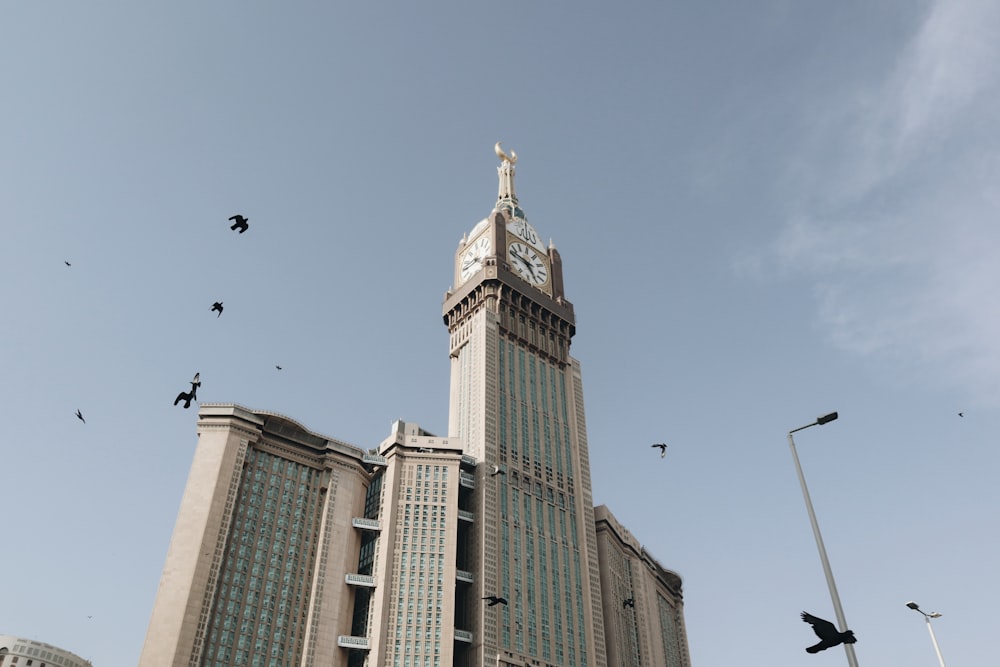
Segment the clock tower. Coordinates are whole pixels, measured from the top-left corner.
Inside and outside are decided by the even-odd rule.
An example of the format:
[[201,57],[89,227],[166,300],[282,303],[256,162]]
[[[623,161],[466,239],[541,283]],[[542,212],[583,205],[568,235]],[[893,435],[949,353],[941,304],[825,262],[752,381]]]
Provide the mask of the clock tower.
[[[504,152],[499,143],[494,147],[500,162],[498,199],[491,213],[462,238],[455,256],[454,287],[446,295],[442,313],[450,336],[451,373],[449,435],[464,443],[464,452],[475,460],[477,469],[470,501],[475,521],[459,534],[459,568],[470,573],[471,582],[456,591],[456,626],[468,630],[472,640],[456,648],[455,665],[475,667],[538,664],[559,667],[604,667],[606,659],[596,539],[580,365],[568,352],[576,327],[573,306],[564,296],[562,261],[552,242],[545,245],[520,206],[513,184],[517,154]],[[499,596],[507,602],[488,606],[482,597]]]

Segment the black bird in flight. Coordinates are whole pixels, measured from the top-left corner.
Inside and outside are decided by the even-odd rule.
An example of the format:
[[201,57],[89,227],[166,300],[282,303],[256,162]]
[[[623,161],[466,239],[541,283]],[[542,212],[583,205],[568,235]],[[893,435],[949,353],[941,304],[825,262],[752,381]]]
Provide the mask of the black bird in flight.
[[660,448],[661,452],[661,458],[665,457],[666,450],[667,448],[667,444],[659,443],[658,444],[654,444],[650,446],[653,448]]
[[217,311],[218,313],[217,317],[221,316],[223,309],[223,302],[219,301],[220,302],[214,302],[210,310],[213,311]]
[[282,366],[278,365],[276,365],[275,368],[280,371],[281,369],[282,371]]
[[822,641],[805,649],[809,653],[815,653],[838,645],[842,643],[849,644],[857,643],[854,634],[850,629],[844,632],[839,632],[834,624],[828,621],[821,619],[803,611],[801,617],[803,621],[812,625],[815,633]]
[[174,403],[175,407],[180,401],[184,401],[183,407],[187,410],[190,406],[192,401],[197,399],[197,390],[201,385],[200,376],[200,372],[194,375],[194,377],[190,383],[191,384],[191,388],[190,392],[180,392],[175,399]]
[[179,402],[183,400],[184,402],[183,408],[187,409],[190,407],[192,400],[196,400],[196,391],[193,387],[190,392],[180,392],[175,399],[173,405],[176,406]]
[[964,413],[963,412],[959,412],[957,413],[959,417],[964,417]]
[[482,600],[489,600],[488,604],[489,608],[498,604],[503,604],[507,606],[508,602],[505,598],[493,595],[490,596],[484,597],[483,596]]
[[86,422],[80,410],[78,408],[76,412],[77,413],[75,413],[78,419],[82,421],[83,423],[87,423]]
[[71,263],[68,261],[63,260],[66,266],[71,266]]
[[230,228],[231,230],[235,230],[239,229],[240,234],[244,233],[248,228],[248,218],[245,218],[242,214],[238,214],[229,218],[230,221],[234,221],[234,223]]
[[623,609],[626,607],[630,607],[635,608],[635,602],[634,598],[623,599]]
[[503,470],[497,465],[493,465],[492,468],[493,468],[491,472],[490,471],[490,476],[502,475],[506,474],[504,470]]

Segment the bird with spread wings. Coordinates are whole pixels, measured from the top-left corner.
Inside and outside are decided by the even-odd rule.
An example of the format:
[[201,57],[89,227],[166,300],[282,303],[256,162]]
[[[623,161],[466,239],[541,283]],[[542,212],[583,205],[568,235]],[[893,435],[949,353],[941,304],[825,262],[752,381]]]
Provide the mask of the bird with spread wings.
[[235,214],[228,219],[235,222],[230,228],[232,230],[238,230],[241,235],[248,230],[248,218],[240,214]]
[[803,621],[812,625],[815,633],[822,641],[805,649],[809,653],[815,653],[842,644],[853,644],[857,641],[852,630],[840,632],[832,622],[816,617],[803,611],[801,617]]
[[197,372],[190,383],[192,389],[188,392],[182,392],[178,394],[174,402],[175,406],[183,400],[184,402],[183,408],[188,409],[190,406],[192,401],[197,399],[197,390],[201,385],[200,376],[200,372]]

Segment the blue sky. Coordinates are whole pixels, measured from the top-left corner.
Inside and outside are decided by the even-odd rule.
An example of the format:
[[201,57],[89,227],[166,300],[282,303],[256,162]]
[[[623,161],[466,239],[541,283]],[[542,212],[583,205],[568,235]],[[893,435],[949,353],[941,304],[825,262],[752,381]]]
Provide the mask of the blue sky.
[[[836,409],[840,420],[801,432],[796,441],[861,665],[936,665],[923,619],[904,605],[909,599],[945,615],[934,623],[945,659],[956,665],[987,664],[986,639],[994,634],[999,562],[1000,315],[997,308],[1000,189],[1000,5],[985,1],[939,2],[555,3],[395,5],[300,3],[4,3],[0,8],[0,305],[0,385],[4,584],[0,631],[54,643],[107,667],[136,664],[196,440],[196,411],[170,405],[196,370],[204,380],[199,399],[279,412],[315,431],[365,447],[375,446],[399,417],[442,435],[447,430],[448,358],[441,308],[459,238],[490,212],[497,194],[495,141],[518,153],[517,193],[532,225],[559,248],[579,322],[571,353],[582,362],[595,502],[607,504],[660,561],[683,576],[690,653],[695,666],[844,664],[841,649],[806,657],[813,636],[798,612],[835,617],[784,434]],[[245,235],[229,231],[227,218],[240,211],[251,220]],[[665,460],[648,445],[669,442]]]

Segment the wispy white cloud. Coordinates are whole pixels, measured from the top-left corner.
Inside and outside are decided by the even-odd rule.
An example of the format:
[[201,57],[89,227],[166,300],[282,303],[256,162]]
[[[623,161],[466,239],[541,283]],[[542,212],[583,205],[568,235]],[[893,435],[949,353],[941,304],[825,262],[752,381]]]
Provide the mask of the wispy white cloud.
[[796,195],[786,223],[772,249],[784,269],[812,280],[821,298],[819,314],[834,343],[858,355],[875,355],[921,376],[932,374],[1000,406],[1000,259],[1000,38],[1000,3],[942,0],[930,7],[918,32],[902,47],[894,70],[874,87],[869,82],[830,108],[793,162],[812,166],[793,171]]
[[933,5],[927,19],[903,63],[898,76],[899,96],[900,140],[905,146],[912,137],[919,142],[923,133],[933,132],[935,123],[950,124],[954,115],[959,115],[981,94],[996,84],[997,32],[1000,7],[994,2],[950,0]]

